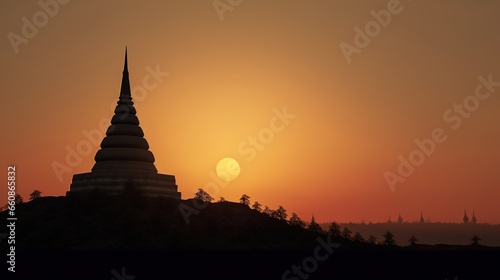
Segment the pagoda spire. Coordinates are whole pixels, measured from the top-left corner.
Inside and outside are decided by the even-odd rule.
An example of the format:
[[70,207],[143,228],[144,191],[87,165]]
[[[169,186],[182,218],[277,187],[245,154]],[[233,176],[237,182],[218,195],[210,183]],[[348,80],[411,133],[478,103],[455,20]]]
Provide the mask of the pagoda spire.
[[125,53],[124,66],[122,80],[120,93],[120,97],[125,96],[123,97],[128,97],[129,100],[131,100],[131,93],[129,77],[128,66],[127,52],[127,48],[126,46]]
[[131,96],[129,79],[127,55],[127,47],[125,53],[125,58],[122,82],[120,94],[114,113],[115,113],[111,120],[111,125],[106,132],[106,136],[101,143],[101,148],[96,154],[94,158],[96,162],[94,169],[103,165],[108,166],[110,161],[117,161],[124,160],[148,163],[147,168],[151,170],[157,171],[153,164],[155,160],[151,151],[149,151],[149,144],[145,138],[142,130],[139,125],[139,121],[136,115],[136,110]]
[[127,48],[126,46],[125,55],[124,70],[124,72],[128,73],[128,68],[127,53]]

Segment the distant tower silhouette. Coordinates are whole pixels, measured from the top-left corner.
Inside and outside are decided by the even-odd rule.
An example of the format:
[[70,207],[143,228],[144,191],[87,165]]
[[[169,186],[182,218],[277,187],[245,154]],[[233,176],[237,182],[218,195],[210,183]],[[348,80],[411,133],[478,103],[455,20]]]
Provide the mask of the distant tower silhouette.
[[389,215],[388,223],[392,223],[391,216]]
[[467,215],[466,210],[464,210],[464,212],[463,223],[466,224],[469,222],[469,219]]
[[118,195],[133,188],[135,194],[152,197],[160,196],[181,199],[181,194],[177,190],[175,176],[171,175],[159,174],[154,164],[155,159],[144,136],[143,130],[139,125],[139,121],[136,115],[136,110],[133,104],[129,79],[127,56],[126,48],[120,95],[109,127],[97,153],[94,158],[95,163],[90,173],[74,174],[67,196],[74,196],[96,191],[111,195]]
[[473,224],[476,224],[477,223],[477,219],[476,219],[474,211],[473,212],[473,216],[471,220]]
[[403,223],[403,219],[399,213],[398,222],[399,223]]
[[420,223],[424,223],[425,221],[422,213],[421,211]]

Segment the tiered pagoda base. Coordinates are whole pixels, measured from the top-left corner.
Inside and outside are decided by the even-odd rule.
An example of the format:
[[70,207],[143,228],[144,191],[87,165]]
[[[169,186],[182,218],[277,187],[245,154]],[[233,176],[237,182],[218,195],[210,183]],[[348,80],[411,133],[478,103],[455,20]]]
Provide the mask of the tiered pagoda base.
[[[101,162],[95,166],[90,173],[75,174],[69,191],[67,192],[67,196],[86,195],[96,191],[110,195],[120,195],[127,191],[134,191],[142,196],[151,197],[155,197],[159,196],[180,199],[182,194],[178,192],[174,175],[157,174],[156,170],[150,170],[151,164],[134,162],[111,162]],[[119,168],[109,168],[114,166]]]

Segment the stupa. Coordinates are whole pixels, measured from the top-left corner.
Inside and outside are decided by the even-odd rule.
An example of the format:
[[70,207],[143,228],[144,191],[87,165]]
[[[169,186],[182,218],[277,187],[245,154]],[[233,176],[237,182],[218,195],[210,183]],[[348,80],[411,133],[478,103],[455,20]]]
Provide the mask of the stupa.
[[171,198],[180,199],[181,193],[177,191],[176,179],[174,175],[159,174],[154,164],[155,158],[153,154],[149,149],[149,145],[139,124],[131,94],[128,69],[127,50],[125,50],[125,60],[120,95],[109,127],[97,153],[94,158],[95,163],[90,173],[74,174],[67,196],[85,195],[94,192],[110,195],[119,195],[129,190],[133,190],[135,194],[150,197],[162,196]]

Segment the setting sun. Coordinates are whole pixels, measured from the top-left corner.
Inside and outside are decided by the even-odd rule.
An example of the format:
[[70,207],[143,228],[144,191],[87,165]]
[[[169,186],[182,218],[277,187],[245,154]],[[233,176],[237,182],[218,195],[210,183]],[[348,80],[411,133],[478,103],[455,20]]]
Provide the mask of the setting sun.
[[237,178],[240,172],[240,167],[238,163],[235,159],[231,158],[222,158],[218,163],[216,169],[217,175],[224,181],[232,181]]

